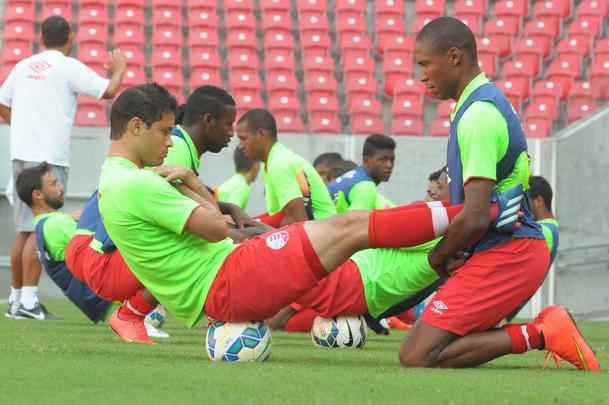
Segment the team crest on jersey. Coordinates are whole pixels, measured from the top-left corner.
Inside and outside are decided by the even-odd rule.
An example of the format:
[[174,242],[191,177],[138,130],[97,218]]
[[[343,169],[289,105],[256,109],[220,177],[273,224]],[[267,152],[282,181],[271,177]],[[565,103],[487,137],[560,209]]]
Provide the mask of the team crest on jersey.
[[447,305],[442,301],[440,300],[435,300],[432,302],[432,306],[431,311],[441,315],[444,311],[448,309]]
[[288,243],[289,239],[289,233],[284,230],[276,232],[269,235],[266,239],[266,243],[267,247],[274,250],[278,250],[284,247]]

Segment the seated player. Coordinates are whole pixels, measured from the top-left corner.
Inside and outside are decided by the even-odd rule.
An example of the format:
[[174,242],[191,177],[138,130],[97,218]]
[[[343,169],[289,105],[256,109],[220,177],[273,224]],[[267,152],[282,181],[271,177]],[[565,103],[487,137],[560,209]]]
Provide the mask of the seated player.
[[448,197],[448,189],[447,191],[448,184],[447,169],[445,165],[443,168],[434,172],[429,175],[428,179],[428,183],[426,195],[424,201],[437,201],[442,200],[437,197],[440,195],[446,195],[446,200]]
[[[45,162],[36,166],[24,169],[18,176],[16,180],[16,187],[19,198],[30,207],[34,216],[35,231],[40,261],[48,275],[63,292],[69,300],[77,306],[92,322],[96,323],[104,319],[111,302],[98,297],[84,284],[72,276],[65,264],[65,248],[76,230],[76,220],[71,216],[58,211],[64,205],[64,188],[52,171],[52,167]],[[14,319],[39,319],[27,314],[23,314],[20,307],[14,315]]]
[[395,161],[395,142],[391,137],[380,134],[375,134],[367,137],[364,143],[362,155],[363,164],[355,169],[344,174],[328,184],[329,191],[339,213],[349,210],[371,210],[380,206],[384,208],[387,202],[378,200],[378,193],[377,188],[380,183],[388,181],[392,173]]
[[[133,272],[170,312],[189,326],[193,326],[206,314],[214,319],[235,322],[269,318],[280,309],[302,296],[359,250],[380,247],[405,247],[419,244],[438,236],[459,217],[461,206],[404,207],[368,212],[356,211],[322,220],[294,224],[273,232],[252,238],[236,246],[227,238],[228,232],[223,216],[215,205],[202,198],[196,201],[183,195],[169,183],[177,181],[199,194],[201,186],[193,171],[185,169],[161,168],[155,173],[143,167],[161,165],[172,143],[170,133],[174,124],[176,105],[175,99],[163,88],[153,83],[127,89],[114,102],[111,113],[111,146],[101,171],[99,208],[105,227]],[[488,212],[479,214],[494,218]],[[552,319],[548,319],[545,324],[552,325]]]
[[313,219],[324,219],[336,214],[336,210],[325,184],[318,173],[308,161],[278,142],[276,122],[272,114],[264,109],[254,109],[247,112],[239,119],[236,129],[242,149],[251,160],[264,162],[264,178],[267,215],[259,219],[272,226],[277,227]]
[[333,180],[331,176],[332,170],[338,166],[343,160],[341,154],[336,152],[327,152],[321,154],[314,159],[313,163],[313,167],[318,173],[322,179],[326,184]]
[[251,185],[256,179],[258,175],[260,167],[260,163],[251,161],[244,153],[240,147],[235,148],[233,157],[235,166],[236,173],[223,183],[216,187],[214,194],[218,201],[232,203],[238,206],[243,210],[246,209],[251,190]]

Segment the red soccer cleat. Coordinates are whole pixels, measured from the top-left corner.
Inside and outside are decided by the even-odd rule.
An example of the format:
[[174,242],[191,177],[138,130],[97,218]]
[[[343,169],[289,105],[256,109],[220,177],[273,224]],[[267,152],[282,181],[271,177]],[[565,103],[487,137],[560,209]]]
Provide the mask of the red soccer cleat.
[[579,369],[587,371],[596,371],[600,370],[600,365],[593,351],[579,331],[574,321],[568,311],[563,306],[549,306],[539,313],[533,324],[540,328],[544,337],[546,350],[552,353],[555,360],[557,356],[562,359],[567,361],[575,366]]
[[122,339],[125,341],[130,342],[148,344],[154,344],[154,343],[147,334],[144,322],[144,318],[136,317],[135,316],[121,315],[123,319],[119,318],[120,307],[113,312],[113,313],[109,321],[109,325],[112,331]]

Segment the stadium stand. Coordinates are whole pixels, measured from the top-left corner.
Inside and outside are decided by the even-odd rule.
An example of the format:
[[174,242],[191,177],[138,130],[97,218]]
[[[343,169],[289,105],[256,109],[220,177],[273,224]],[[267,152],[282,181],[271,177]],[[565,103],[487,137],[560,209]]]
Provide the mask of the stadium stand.
[[[11,67],[21,59],[40,49],[38,41],[41,21],[49,15],[63,15],[75,26],[78,44],[74,54],[97,71],[102,71],[108,49],[117,47],[124,51],[129,61],[125,87],[151,79],[167,86],[182,100],[191,89],[206,83],[221,85],[231,90],[239,101],[239,114],[251,107],[266,107],[278,116],[280,129],[285,132],[340,133],[388,132],[398,135],[446,135],[451,106],[425,97],[425,89],[416,81],[413,57],[415,36],[427,21],[441,15],[452,15],[464,21],[478,37],[480,67],[502,87],[523,118],[526,132],[530,137],[546,137],[556,130],[595,111],[609,99],[609,75],[608,0],[448,0],[226,0],[217,6],[194,0],[38,0],[6,0],[4,4],[0,80],[4,80]],[[89,101],[80,102],[76,124],[80,126],[107,126],[107,106]]]

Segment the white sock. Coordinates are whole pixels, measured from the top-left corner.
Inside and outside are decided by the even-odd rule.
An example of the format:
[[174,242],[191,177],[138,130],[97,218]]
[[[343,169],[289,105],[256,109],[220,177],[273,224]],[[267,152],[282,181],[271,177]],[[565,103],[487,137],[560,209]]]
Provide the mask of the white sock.
[[39,302],[38,293],[38,286],[23,286],[22,289],[21,300],[21,304],[27,309],[31,309]]
[[16,288],[11,287],[10,290],[10,294],[8,299],[9,303],[18,302],[20,301],[21,296],[21,292],[22,292],[21,288],[16,289]]

